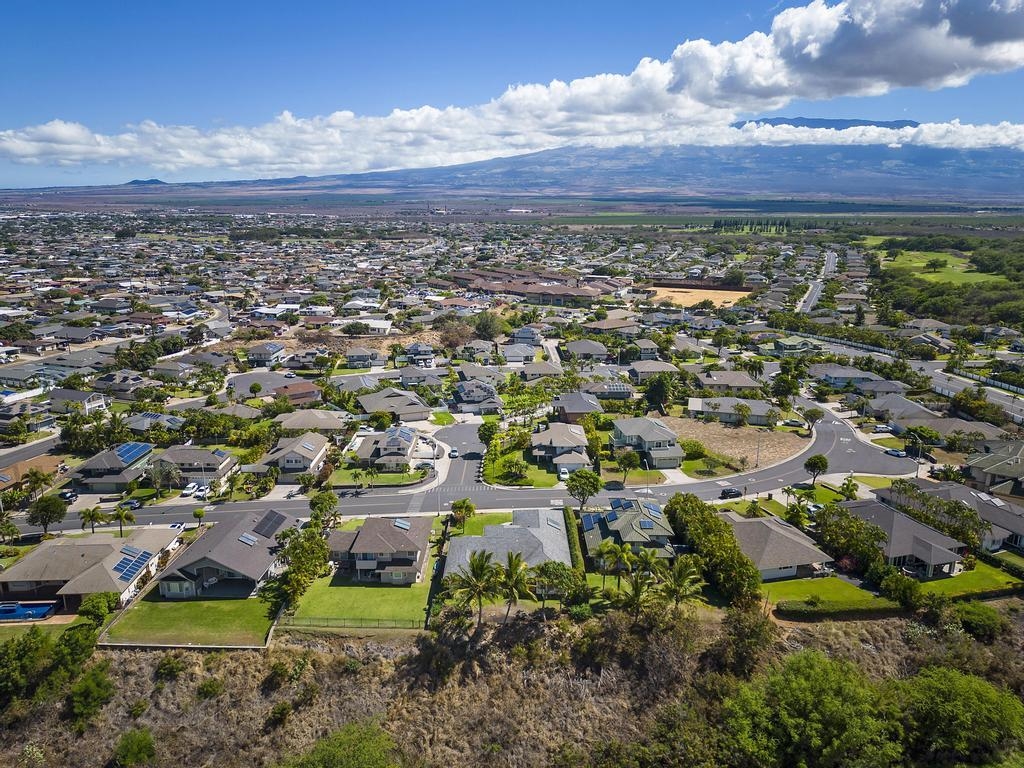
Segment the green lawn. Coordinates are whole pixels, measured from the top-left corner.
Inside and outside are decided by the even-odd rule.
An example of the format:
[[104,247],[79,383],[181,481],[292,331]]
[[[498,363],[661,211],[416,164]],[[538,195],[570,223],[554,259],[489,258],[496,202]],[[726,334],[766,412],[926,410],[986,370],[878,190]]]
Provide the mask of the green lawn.
[[[450,529],[454,536],[464,535],[469,536],[481,536],[486,526],[495,525],[511,522],[512,518],[512,513],[484,513],[480,514],[476,514],[471,518],[467,522],[464,530],[454,527]],[[444,518],[437,518],[439,524]]]
[[[55,638],[62,633],[66,629],[86,620],[78,616],[73,622],[60,624],[44,623],[35,624],[45,633]],[[0,643],[19,636],[24,633],[33,625],[29,624],[10,625],[0,624]]]
[[392,619],[415,621],[424,621],[426,607],[430,589],[429,577],[432,572],[432,564],[428,563],[425,582],[405,586],[383,585],[373,582],[358,582],[348,577],[337,574],[316,580],[301,599],[295,612],[295,618]]
[[[100,528],[96,530],[96,534],[105,534],[114,536],[116,538],[126,538],[131,535],[132,531],[130,528],[124,530],[123,534],[115,522],[112,528]],[[70,538],[83,538],[92,534],[92,531],[88,528],[79,533],[63,534]]]
[[905,441],[896,437],[886,437],[872,440],[873,443],[886,449],[894,449],[905,450]]
[[954,577],[938,579],[921,583],[925,592],[950,595],[966,595],[974,593],[1000,589],[1020,584],[1021,580],[997,568],[982,562],[978,562],[974,570],[962,573]]
[[734,473],[735,472],[723,463],[713,469],[708,469],[705,459],[696,459],[684,460],[681,467],[682,471],[691,477],[704,478],[716,477]]
[[1006,550],[994,554],[996,557],[1005,562],[1024,568],[1024,556],[1012,551]]
[[434,411],[430,419],[431,423],[441,426],[447,426],[455,423],[455,419],[452,414],[446,411]]
[[[883,256],[882,267],[901,267],[913,269],[917,276],[927,280],[941,282],[950,282],[962,284],[1004,279],[997,275],[975,272],[967,257],[957,256],[949,253],[933,251],[903,251],[895,261],[889,261]],[[924,270],[926,262],[933,258],[943,259],[946,263],[946,267],[934,272]]]
[[[502,455],[492,464],[484,464],[484,481],[491,484],[543,488],[553,487],[558,481],[556,473],[545,470],[530,462],[527,449],[519,452],[513,451]],[[511,480],[505,476],[504,471],[508,462],[515,458],[523,458],[527,463],[528,467],[526,477],[519,480]]]
[[868,604],[879,599],[868,591],[857,587],[837,577],[794,579],[763,583],[762,590],[771,604],[789,600],[805,600],[812,596],[819,596],[823,602],[842,602],[846,604]]
[[109,407],[109,411],[113,413],[124,413],[128,411],[130,407],[129,403],[122,401],[113,401]]
[[886,488],[890,486],[892,482],[892,478],[867,475],[854,475],[854,480],[860,485],[865,486],[871,489]]
[[[381,473],[374,478],[373,483],[374,487],[381,486],[390,486],[408,484],[424,478],[427,474],[427,470],[418,470],[410,473]],[[344,485],[353,486],[361,483],[368,488],[370,484],[369,478],[364,473],[358,482],[353,478],[354,467],[338,468],[331,474],[330,481],[332,485]]]
[[[785,505],[775,500],[759,499],[759,506],[762,512],[782,517],[785,512]],[[740,499],[715,505],[722,508],[736,511],[742,514],[746,511],[749,501]]]
[[142,600],[133,605],[123,616],[110,627],[107,637],[111,642],[168,644],[227,645],[263,645],[272,622],[269,604],[259,599],[208,599],[173,601],[162,600],[155,588]]
[[15,556],[0,558],[0,569],[5,569],[16,562],[22,557],[38,546],[35,544],[19,544],[17,545],[5,545],[5,548],[10,548],[12,547],[19,551]]
[[[656,485],[664,482],[665,478],[664,474],[658,470],[645,470],[641,469],[631,471],[628,476],[626,486],[631,487],[642,487],[648,485]],[[622,483],[622,472],[614,468],[614,463],[610,462],[602,466],[601,479],[603,483],[613,482]]]
[[482,416],[483,423],[498,423],[501,419],[500,415],[496,414],[487,414]]

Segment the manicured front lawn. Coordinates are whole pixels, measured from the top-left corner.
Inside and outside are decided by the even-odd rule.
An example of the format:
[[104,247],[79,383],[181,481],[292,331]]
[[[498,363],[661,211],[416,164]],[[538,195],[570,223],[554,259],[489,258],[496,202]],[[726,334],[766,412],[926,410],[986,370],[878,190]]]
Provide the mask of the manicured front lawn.
[[262,645],[271,625],[270,605],[259,599],[208,599],[173,601],[161,599],[155,588],[145,598],[134,605],[110,627],[107,637],[112,642],[168,644],[227,645]]
[[[373,479],[373,486],[390,486],[408,484],[420,480],[426,476],[427,470],[417,470],[410,473],[381,473]],[[330,481],[332,485],[342,485],[353,486],[361,484],[370,487],[370,481],[364,472],[359,482],[353,477],[354,468],[338,468],[331,474]]]
[[[484,481],[491,484],[543,488],[551,488],[558,482],[557,475],[539,467],[528,460],[528,451],[513,451],[502,455],[492,464],[484,464]],[[509,462],[515,458],[521,458],[527,461],[527,475],[523,478],[514,480],[506,476],[505,470]]]
[[[786,506],[774,500],[759,499],[758,504],[762,512],[778,516],[784,515]],[[733,510],[742,514],[745,514],[750,501],[741,499],[715,505],[721,508]]]
[[886,488],[890,486],[892,482],[892,478],[878,476],[864,475],[854,475],[854,480],[859,484],[872,489],[882,488]]
[[[481,514],[476,514],[466,522],[464,530],[457,527],[452,527],[449,529],[454,536],[466,535],[467,536],[481,536],[486,526],[495,525],[511,522],[512,518],[512,513],[485,513]],[[438,518],[439,521],[444,518]]]
[[394,619],[410,621],[424,621],[433,563],[428,563],[424,582],[406,586],[384,585],[374,582],[360,582],[339,574],[316,579],[301,599],[295,612],[295,618]]
[[[632,487],[641,487],[647,485],[656,485],[664,482],[665,478],[664,474],[658,470],[645,470],[641,469],[631,471],[628,476],[625,486]],[[622,472],[615,469],[612,463],[607,466],[602,465],[601,479],[603,483],[613,482],[618,483],[622,483]]]
[[497,414],[487,414],[482,416],[483,423],[496,423],[500,421],[501,417]]
[[905,450],[905,441],[896,437],[886,437],[872,440],[873,443],[886,449],[892,449]]
[[1021,580],[1002,570],[982,562],[978,562],[974,570],[962,573],[954,577],[944,578],[923,582],[922,586],[925,592],[950,595],[965,595],[1010,587],[1020,584]]
[[994,554],[996,557],[1003,561],[1018,567],[1024,568],[1024,556],[1012,551],[1005,550]]
[[855,586],[837,577],[794,579],[763,583],[762,590],[770,602],[774,604],[782,601],[793,600],[801,601],[817,595],[824,602],[841,602],[845,604],[868,604],[879,599],[869,591]]
[[692,477],[705,478],[716,477],[734,473],[734,471],[722,463],[712,469],[709,469],[704,458],[699,459],[692,459],[683,461],[681,468],[684,473]]
[[447,426],[455,423],[455,419],[449,411],[433,411],[430,421],[435,424],[441,426]]
[[30,624],[24,623],[13,625],[0,623],[0,643],[19,636],[25,633],[32,626],[37,626],[46,634],[54,638],[60,635],[68,628],[85,621],[85,619],[77,616],[72,622],[55,624],[56,623],[42,623]]

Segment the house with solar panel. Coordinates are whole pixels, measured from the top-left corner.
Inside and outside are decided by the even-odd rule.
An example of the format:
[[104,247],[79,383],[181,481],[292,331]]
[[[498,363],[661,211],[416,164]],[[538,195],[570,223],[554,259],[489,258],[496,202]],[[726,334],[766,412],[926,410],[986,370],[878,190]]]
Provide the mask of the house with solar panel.
[[481,536],[459,536],[451,539],[445,564],[444,577],[448,576],[468,566],[470,554],[475,551],[491,552],[494,563],[504,563],[509,553],[520,553],[528,566],[532,568],[549,561],[556,561],[571,566],[571,559],[562,510],[556,509],[513,509],[511,522],[486,526]]
[[336,563],[340,571],[352,573],[357,580],[396,585],[412,584],[424,581],[429,555],[429,540],[433,518],[420,516],[406,518],[368,517],[357,531],[333,531],[328,538],[331,560]]
[[0,600],[57,599],[66,610],[76,610],[84,596],[100,592],[113,592],[119,595],[121,603],[127,602],[139,591],[146,578],[155,574],[161,554],[177,549],[179,531],[175,529],[148,527],[131,531],[125,538],[117,538],[103,533],[91,534],[79,538],[63,537],[46,540],[9,568],[0,573]]
[[288,514],[271,510],[262,514],[258,512],[245,513],[233,520],[219,522],[193,542],[188,549],[173,561],[172,566],[160,576],[158,587],[161,596],[170,599],[187,599],[199,596],[212,597],[253,597],[265,581],[284,570],[284,565],[279,561],[280,547],[276,540],[277,534],[292,527],[300,527],[300,520]]
[[147,443],[137,442],[129,442],[101,452],[78,466],[71,478],[74,486],[84,488],[86,492],[99,494],[123,492],[132,481],[137,481],[141,479],[153,453],[153,446]]
[[152,412],[143,412],[126,417],[126,426],[132,431],[141,435],[145,433],[150,429],[158,426],[172,432],[179,431],[186,423],[185,418],[172,414],[164,414]]
[[646,417],[637,417],[616,419],[613,423],[614,428],[611,440],[613,448],[629,447],[641,453],[650,469],[679,468],[683,458],[683,452],[679,445],[676,433],[660,420]]
[[234,455],[221,449],[210,450],[206,448],[195,446],[171,446],[153,459],[152,464],[162,464],[174,467],[181,473],[181,486],[193,483],[203,486],[207,486],[215,493],[223,490],[226,478],[239,470],[239,462]]
[[394,426],[382,432],[369,434],[362,437],[355,450],[360,466],[367,467],[372,466],[383,472],[407,472],[412,462],[414,451],[418,441],[418,436],[412,428],[405,426]]
[[582,514],[581,521],[585,553],[592,565],[596,559],[595,554],[605,540],[609,540],[618,545],[627,544],[635,554],[644,549],[653,550],[658,557],[668,560],[673,559],[676,553],[672,542],[674,532],[660,505],[650,500],[616,498],[611,500],[610,507],[607,511]]

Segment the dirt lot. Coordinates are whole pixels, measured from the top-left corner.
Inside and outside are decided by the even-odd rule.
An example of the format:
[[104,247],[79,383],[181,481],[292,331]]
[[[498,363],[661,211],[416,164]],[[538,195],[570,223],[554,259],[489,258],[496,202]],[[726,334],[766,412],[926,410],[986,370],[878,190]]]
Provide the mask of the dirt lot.
[[706,423],[696,419],[672,417],[660,419],[682,439],[697,439],[712,451],[736,459],[746,456],[750,467],[754,466],[757,454],[758,436],[760,436],[760,453],[759,460],[761,466],[770,465],[794,455],[807,446],[807,438],[792,432],[762,432],[752,427],[737,428],[726,426],[716,422]]
[[730,306],[740,299],[748,295],[747,291],[712,290],[702,289],[656,287],[655,301],[660,301],[666,298],[681,306],[691,306],[709,298],[717,306]]

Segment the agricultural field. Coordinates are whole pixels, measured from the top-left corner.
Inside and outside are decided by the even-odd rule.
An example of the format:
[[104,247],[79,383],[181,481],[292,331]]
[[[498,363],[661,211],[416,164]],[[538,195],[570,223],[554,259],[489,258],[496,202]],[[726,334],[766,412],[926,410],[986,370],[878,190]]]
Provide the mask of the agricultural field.
[[719,307],[730,306],[748,295],[749,291],[738,291],[680,288],[656,287],[654,300],[658,302],[667,299],[681,306],[691,306],[705,300],[709,300]]

